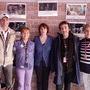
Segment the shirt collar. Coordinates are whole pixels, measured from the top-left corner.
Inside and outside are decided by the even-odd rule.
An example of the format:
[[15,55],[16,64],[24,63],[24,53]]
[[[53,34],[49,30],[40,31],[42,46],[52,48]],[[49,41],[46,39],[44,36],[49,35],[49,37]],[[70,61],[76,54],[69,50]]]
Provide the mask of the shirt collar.
[[8,30],[5,32],[2,28],[1,26],[0,28],[0,32],[6,33],[10,33],[10,30],[8,26]]

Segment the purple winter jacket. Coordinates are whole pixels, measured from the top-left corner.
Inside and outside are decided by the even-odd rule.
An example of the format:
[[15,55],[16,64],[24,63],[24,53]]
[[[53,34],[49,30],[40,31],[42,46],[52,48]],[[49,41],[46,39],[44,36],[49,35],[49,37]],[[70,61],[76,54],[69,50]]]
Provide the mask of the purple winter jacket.
[[33,44],[35,43],[30,40],[28,41],[26,45],[25,44],[22,39],[20,40],[15,41],[14,46],[14,60],[16,68],[24,68],[31,69],[34,65],[34,47],[35,45]]

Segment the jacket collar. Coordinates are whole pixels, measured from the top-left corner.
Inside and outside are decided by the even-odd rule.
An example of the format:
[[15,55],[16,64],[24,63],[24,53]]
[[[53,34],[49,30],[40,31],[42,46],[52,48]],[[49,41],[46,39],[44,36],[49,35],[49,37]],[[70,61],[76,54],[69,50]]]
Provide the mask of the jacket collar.
[[[72,37],[73,35],[73,34],[70,30],[69,32],[69,37]],[[62,34],[58,32],[57,35],[59,37],[63,37],[63,35]]]

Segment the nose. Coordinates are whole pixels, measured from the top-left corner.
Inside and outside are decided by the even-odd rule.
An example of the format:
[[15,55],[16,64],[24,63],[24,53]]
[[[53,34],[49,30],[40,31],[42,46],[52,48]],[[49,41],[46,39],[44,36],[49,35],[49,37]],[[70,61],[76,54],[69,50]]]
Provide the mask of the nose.
[[64,32],[68,31],[66,29],[62,29],[63,33]]

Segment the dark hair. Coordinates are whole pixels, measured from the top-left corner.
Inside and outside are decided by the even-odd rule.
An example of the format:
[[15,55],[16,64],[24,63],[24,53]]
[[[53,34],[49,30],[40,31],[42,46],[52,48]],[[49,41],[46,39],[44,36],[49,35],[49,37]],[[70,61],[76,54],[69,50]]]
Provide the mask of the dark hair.
[[86,24],[84,25],[83,26],[83,31],[85,31],[89,26],[90,28],[90,24]]
[[49,26],[47,24],[43,23],[42,22],[39,26],[38,31],[39,29],[39,35],[41,32],[40,31],[41,27],[46,28],[47,28],[47,34],[49,31]]
[[63,21],[59,23],[59,28],[61,31],[61,27],[63,24],[67,24],[69,27],[70,29],[70,25],[67,21]]
[[21,34],[25,29],[29,31],[31,30],[27,27],[21,27],[20,30]]

